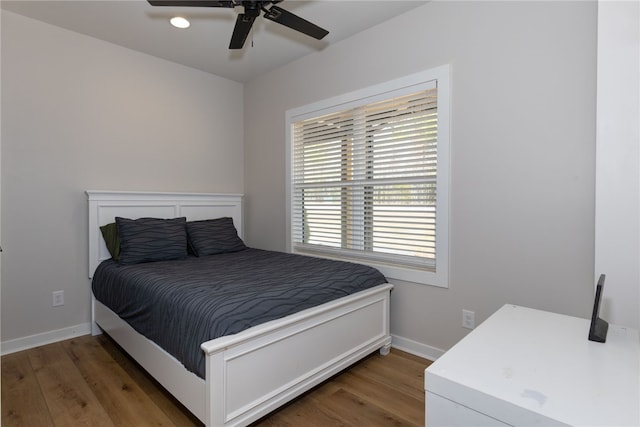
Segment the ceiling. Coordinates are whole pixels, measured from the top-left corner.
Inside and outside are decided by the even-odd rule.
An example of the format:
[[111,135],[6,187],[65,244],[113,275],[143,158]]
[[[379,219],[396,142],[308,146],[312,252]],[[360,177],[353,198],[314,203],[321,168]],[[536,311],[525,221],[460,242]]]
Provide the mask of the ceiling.
[[[277,5],[328,30],[330,35],[319,41],[271,21],[261,18],[257,19],[243,49],[234,51],[228,49],[237,14],[242,12],[242,8],[172,7],[153,7],[145,0],[46,0],[42,1],[26,0],[2,0],[1,5],[3,9],[67,29],[240,82],[245,82],[304,56],[324,49],[328,46],[391,18],[423,5],[426,1],[404,0],[287,0]],[[192,23],[189,29],[178,29],[171,26],[168,20],[177,15],[188,18]]]

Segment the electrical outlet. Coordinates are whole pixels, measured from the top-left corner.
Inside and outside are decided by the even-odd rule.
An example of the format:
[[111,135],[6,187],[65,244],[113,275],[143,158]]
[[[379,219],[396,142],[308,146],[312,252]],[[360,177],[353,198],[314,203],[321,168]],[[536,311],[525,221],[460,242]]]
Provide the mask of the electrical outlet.
[[462,326],[465,328],[470,329],[474,329],[475,327],[475,312],[468,310],[463,309],[462,312]]
[[52,306],[56,307],[57,306],[63,306],[64,304],[64,293],[63,289],[58,291],[54,291],[52,294]]

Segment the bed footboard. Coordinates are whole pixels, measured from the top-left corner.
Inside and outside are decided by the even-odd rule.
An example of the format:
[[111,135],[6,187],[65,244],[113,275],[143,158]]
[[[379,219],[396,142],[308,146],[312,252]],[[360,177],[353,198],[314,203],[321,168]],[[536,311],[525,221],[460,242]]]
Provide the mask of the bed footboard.
[[208,426],[244,426],[258,419],[379,348],[382,355],[388,354],[391,344],[389,325],[389,302],[392,285],[386,284],[277,320],[253,327],[235,335],[220,338],[201,344],[206,358],[206,382],[187,371],[180,363],[154,343],[145,338],[101,303],[94,300],[93,320],[132,356],[171,393]]
[[207,417],[211,426],[233,426],[249,424],[352,364],[377,349],[383,354],[388,353],[391,341],[389,329],[389,297],[392,286],[387,284],[342,299],[339,305],[327,304],[287,317],[285,322],[279,320],[263,324],[236,335],[221,338],[204,343],[202,347],[206,354],[207,372]]

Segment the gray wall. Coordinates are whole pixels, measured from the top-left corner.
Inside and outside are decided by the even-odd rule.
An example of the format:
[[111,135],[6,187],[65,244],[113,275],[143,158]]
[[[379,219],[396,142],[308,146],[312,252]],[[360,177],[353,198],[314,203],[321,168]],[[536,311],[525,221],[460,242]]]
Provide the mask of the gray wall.
[[598,45],[597,136],[595,242],[595,275],[606,273],[604,300],[600,309],[601,317],[612,323],[640,329],[640,92],[640,2],[620,1],[599,2],[598,11]]
[[594,195],[597,3],[591,2],[441,2],[437,0],[244,85],[246,231],[250,245],[282,251],[285,247],[285,136],[284,119],[286,110],[443,64],[452,64],[450,264],[450,289],[398,282],[392,296],[392,333],[404,339],[400,342],[424,353],[448,349],[467,332],[461,328],[461,308],[473,310],[479,323],[506,302],[588,318],[592,301],[594,273]]
[[[2,16],[2,244],[2,340],[6,341],[89,323],[88,245],[86,189],[216,192],[243,192],[243,89],[241,84],[3,11]],[[50,305],[53,290],[65,290],[65,306],[55,308]]]

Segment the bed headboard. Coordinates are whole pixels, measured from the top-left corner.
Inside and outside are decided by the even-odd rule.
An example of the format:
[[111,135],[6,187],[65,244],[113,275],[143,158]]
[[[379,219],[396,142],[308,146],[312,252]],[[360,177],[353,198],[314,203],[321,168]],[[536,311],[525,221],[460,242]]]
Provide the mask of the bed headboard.
[[110,257],[100,230],[100,226],[113,222],[116,216],[134,219],[144,217],[167,218],[186,217],[188,221],[226,217],[231,217],[240,237],[243,238],[242,194],[178,193],[117,191],[100,191],[86,190],[88,201],[89,227],[89,278],[91,278],[99,263]]

